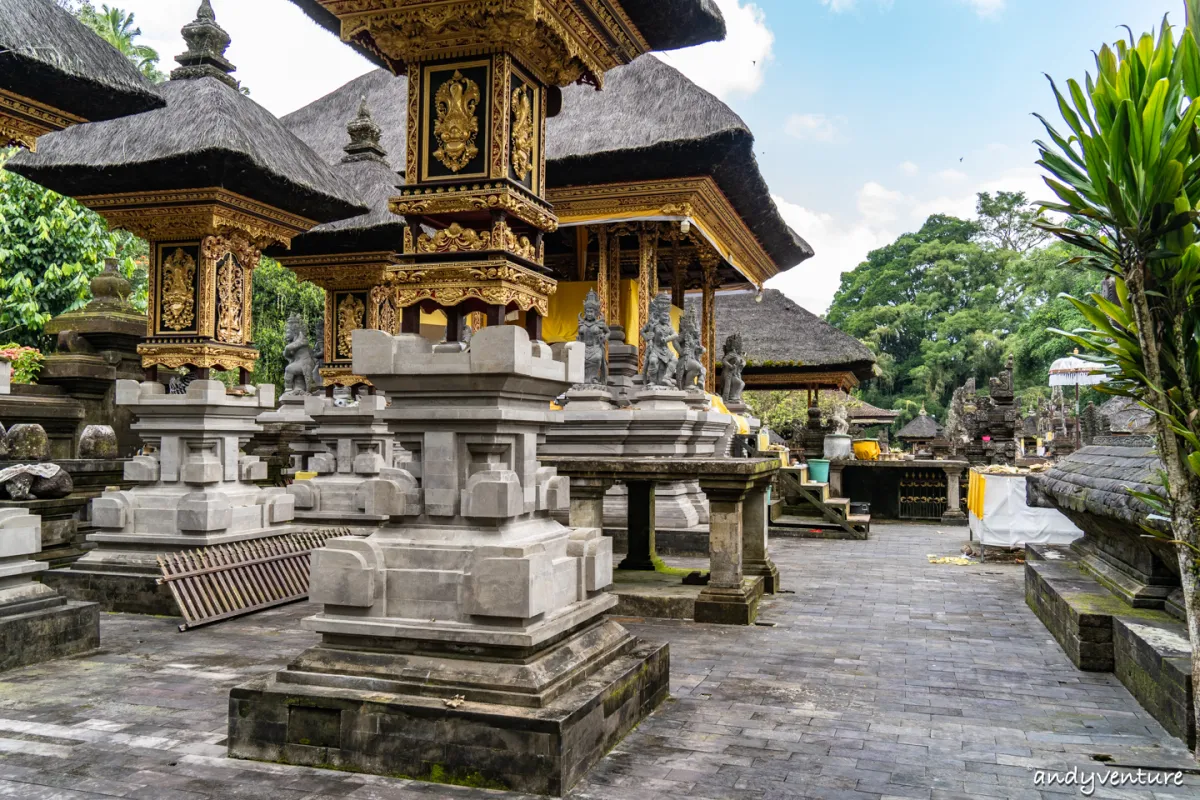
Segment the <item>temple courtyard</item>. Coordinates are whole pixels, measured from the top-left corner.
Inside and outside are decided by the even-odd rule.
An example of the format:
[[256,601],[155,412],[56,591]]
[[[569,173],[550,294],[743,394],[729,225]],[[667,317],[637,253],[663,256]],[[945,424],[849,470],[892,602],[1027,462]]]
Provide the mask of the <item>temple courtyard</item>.
[[[878,524],[869,541],[772,540],[785,592],[765,599],[758,625],[747,627],[628,620],[634,634],[671,645],[671,698],[607,755],[568,796],[579,798],[995,798],[1079,797],[1078,787],[1035,787],[1037,771],[1104,773],[1110,768],[1165,767],[1196,771],[1182,743],[1166,733],[1111,674],[1078,672],[1023,601],[1023,567],[1005,563],[964,566],[931,563],[928,555],[957,555],[964,529]],[[150,798],[154,800],[460,797],[517,797],[513,794],[350,773],[226,759],[225,737],[229,690],[251,678],[277,670],[318,639],[298,624],[317,607],[304,602],[180,634],[173,618],[102,614],[100,652],[11,671],[0,677],[0,796],[24,798]],[[1096,789],[1094,797],[1197,797],[1200,775],[1185,773],[1180,787]]]

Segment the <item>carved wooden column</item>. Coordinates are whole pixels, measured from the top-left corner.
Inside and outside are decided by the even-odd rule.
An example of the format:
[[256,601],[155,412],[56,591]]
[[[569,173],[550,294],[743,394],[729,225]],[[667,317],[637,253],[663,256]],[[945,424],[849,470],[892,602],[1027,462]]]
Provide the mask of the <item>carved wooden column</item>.
[[681,237],[676,229],[671,237],[672,241],[672,304],[680,308],[684,307],[686,300],[685,286],[686,270],[681,245]]
[[607,279],[609,296],[608,311],[611,316],[605,318],[610,326],[622,324],[620,293],[621,259],[621,247],[620,242],[621,226],[611,226],[609,230],[608,263],[609,270]]
[[[658,228],[658,223],[644,223],[638,231],[639,245],[639,266],[638,297],[639,307],[638,324],[643,327],[649,318],[651,300],[655,293],[656,287]],[[643,366],[647,344],[639,338],[639,352],[638,359],[639,369]]]
[[617,323],[616,316],[611,313],[612,306],[609,284],[609,253],[608,226],[600,224],[597,228],[598,258],[597,275],[597,294],[601,304],[600,313],[610,325]]
[[698,256],[702,272],[702,303],[701,326],[702,343],[706,349],[704,359],[707,372],[705,390],[711,393],[715,391],[716,384],[715,365],[716,341],[715,330],[715,290],[719,282],[718,269],[721,260],[719,255],[708,246],[700,246]]

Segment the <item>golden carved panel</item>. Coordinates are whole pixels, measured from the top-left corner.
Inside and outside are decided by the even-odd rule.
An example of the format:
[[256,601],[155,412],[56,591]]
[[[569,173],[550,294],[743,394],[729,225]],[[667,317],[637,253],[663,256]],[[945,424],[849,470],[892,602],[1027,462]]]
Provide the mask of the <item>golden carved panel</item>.
[[36,150],[36,143],[39,136],[85,122],[83,118],[72,115],[26,97],[0,89],[0,147],[13,143],[26,147],[32,151]]
[[432,155],[448,169],[456,173],[462,170],[479,152],[475,143],[479,132],[479,122],[477,108],[480,98],[479,86],[456,70],[450,80],[440,86],[435,96],[434,107],[436,114],[433,130],[438,146]]
[[548,206],[508,186],[496,184],[468,187],[448,187],[443,190],[421,189],[405,189],[400,196],[391,198],[389,206],[393,213],[406,216],[420,216],[496,210],[506,212],[521,221],[544,232],[552,232],[558,229],[558,220]]
[[501,53],[492,57],[492,146],[490,176],[494,181],[507,177],[507,169],[509,146],[508,94],[507,90],[511,73],[511,59],[507,54]]
[[296,273],[298,280],[311,282],[325,290],[344,289],[358,289],[382,282],[395,260],[394,254],[389,252],[373,252],[338,255],[296,256],[284,256],[277,259],[281,264]]
[[418,268],[400,268],[389,276],[386,286],[390,288],[396,308],[403,308],[429,299],[444,307],[452,307],[473,298],[492,305],[515,305],[523,310],[533,309],[545,316],[548,312],[548,299],[557,289],[556,281],[504,260],[466,264],[424,265]]
[[351,359],[353,354],[352,343],[352,337],[353,331],[364,327],[366,309],[362,301],[354,293],[346,293],[337,306],[336,356],[338,360],[346,360]]
[[534,149],[534,119],[531,96],[533,91],[526,85],[522,85],[513,90],[512,97],[512,129],[511,138],[513,171],[521,181],[525,181],[533,169]]
[[139,344],[137,350],[142,359],[142,367],[161,366],[171,369],[177,369],[184,366],[191,366],[201,368],[214,368],[227,370],[240,368],[252,371],[259,355],[255,348],[207,343],[183,343],[150,341]]
[[208,188],[81,196],[76,200],[104,216],[111,226],[124,229],[150,241],[159,241],[206,236],[233,230],[241,231],[259,248],[275,243],[290,245],[291,237],[315,227],[316,222],[263,204],[241,195],[218,188]]
[[318,0],[320,4],[340,19],[342,40],[362,42],[384,56],[399,74],[411,63],[507,49],[519,54],[543,83],[565,86],[581,80],[600,87],[603,73],[650,50],[647,42],[618,5],[601,0]]
[[163,262],[161,268],[162,282],[160,300],[160,319],[162,327],[176,331],[191,329],[195,320],[195,282],[197,266],[195,259],[181,247],[177,247]]

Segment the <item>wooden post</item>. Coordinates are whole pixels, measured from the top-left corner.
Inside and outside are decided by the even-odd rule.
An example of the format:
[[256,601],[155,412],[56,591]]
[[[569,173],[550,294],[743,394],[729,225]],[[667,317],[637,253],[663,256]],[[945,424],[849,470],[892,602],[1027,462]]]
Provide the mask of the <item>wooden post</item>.
[[491,304],[487,306],[485,313],[486,322],[488,326],[498,326],[505,324],[506,310],[505,306],[496,304]]
[[612,313],[609,284],[609,246],[607,225],[599,225],[597,230],[598,252],[597,286],[596,290],[600,303],[600,313],[609,325],[617,324],[616,315]]
[[[639,230],[639,255],[638,326],[644,326],[648,321],[651,301],[656,284],[658,228],[657,223],[644,223]],[[647,343],[639,338],[638,366],[640,370],[643,366],[647,347]]]
[[448,343],[461,342],[462,324],[462,312],[458,306],[450,308],[443,309],[447,320],[445,338]]
[[683,256],[681,250],[680,236],[674,236],[673,241],[672,278],[672,304],[680,308],[684,307],[686,301],[685,286],[686,271],[684,267]]
[[620,293],[621,267],[621,249],[619,227],[613,226],[610,230],[610,235],[608,251],[608,273],[607,280],[609,296],[607,322],[610,326],[622,324]]
[[531,309],[526,312],[525,323],[525,329],[531,341],[542,341],[542,317],[536,309]]
[[716,352],[715,317],[715,290],[719,281],[718,272],[721,257],[708,246],[700,247],[699,257],[702,273],[702,293],[701,338],[706,351],[704,358],[707,372],[705,390],[711,393],[715,392],[715,360]]
[[420,334],[420,316],[421,314],[419,305],[411,305],[403,308],[401,314],[401,333],[410,334]]
[[627,481],[626,486],[628,491],[627,498],[627,528],[628,536],[627,555],[618,566],[619,569],[646,571],[654,571],[655,543],[655,498],[654,483],[650,481]]
[[582,225],[575,228],[576,238],[576,256],[577,280],[582,282],[587,280],[587,256],[589,237],[589,230],[587,226]]

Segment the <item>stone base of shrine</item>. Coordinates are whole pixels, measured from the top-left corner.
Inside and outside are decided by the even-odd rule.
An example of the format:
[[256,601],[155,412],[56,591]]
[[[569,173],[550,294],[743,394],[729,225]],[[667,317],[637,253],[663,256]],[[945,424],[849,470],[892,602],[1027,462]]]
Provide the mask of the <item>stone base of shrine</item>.
[[43,601],[34,601],[24,605],[15,605],[0,611],[0,673],[7,670],[87,652],[99,648],[99,606],[93,603],[72,602],[58,597]]
[[[611,616],[619,617],[694,620],[696,616],[696,602],[706,587],[702,585],[690,585],[682,583],[682,575],[675,572],[628,570],[615,570],[614,585],[608,590],[618,598],[618,604],[608,612]],[[696,620],[729,624],[751,624],[757,616],[757,607],[765,588],[763,576],[749,576],[744,578],[744,597],[746,602],[739,613],[723,608],[720,619]]]
[[181,616],[177,604],[167,586],[156,584],[161,572],[122,570],[117,568],[97,569],[68,568],[47,570],[40,575],[42,582],[53,588],[61,595],[72,600],[95,603],[100,611],[110,612],[145,614],[160,616]]
[[1191,676],[1192,649],[1188,643],[1186,626],[1164,611],[1130,606],[1083,569],[1079,554],[1068,546],[1028,545],[1026,565],[1026,601],[1077,668],[1088,671],[1113,672],[1137,700],[1168,732],[1195,747],[1196,733]]
[[[657,554],[670,556],[707,557],[709,553],[709,529],[706,525],[685,529],[666,529],[656,526],[655,535],[655,549]],[[611,527],[605,524],[604,535],[613,539],[613,552],[628,552],[628,529],[624,527]]]
[[229,696],[229,756],[560,796],[567,792],[598,760],[666,698],[669,688],[669,646],[639,641],[614,622],[602,620],[527,658],[500,658],[486,648],[452,652],[417,648],[406,652],[340,648],[335,641],[310,649],[283,671],[234,688]]

